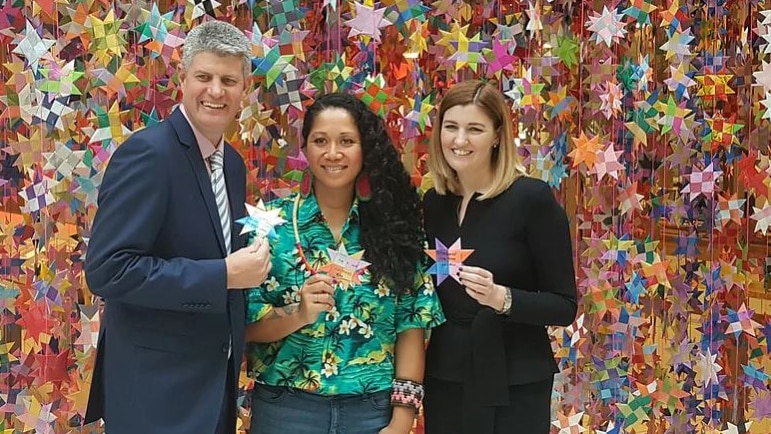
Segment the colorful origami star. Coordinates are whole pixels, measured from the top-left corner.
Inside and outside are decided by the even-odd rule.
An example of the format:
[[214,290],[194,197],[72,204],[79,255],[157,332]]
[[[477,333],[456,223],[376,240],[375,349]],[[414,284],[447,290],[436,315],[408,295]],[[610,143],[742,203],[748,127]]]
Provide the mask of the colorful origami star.
[[385,77],[381,74],[374,76],[369,76],[365,78],[362,88],[363,92],[359,94],[359,98],[374,112],[380,116],[384,116],[386,112],[386,104],[389,99],[389,94],[394,92],[388,88]]
[[686,67],[687,69],[688,63],[686,62],[682,62],[676,67],[671,65],[669,66],[670,78],[663,81],[667,86],[669,90],[675,93],[675,99],[679,100],[683,98],[690,99],[688,88],[697,84],[697,82],[692,79],[694,72],[687,72]]
[[662,50],[666,51],[666,60],[669,60],[676,56],[681,59],[692,54],[689,45],[695,37],[690,34],[691,28],[687,28],[684,32],[675,31],[664,44],[659,47]]
[[742,303],[738,310],[735,311],[730,308],[727,308],[727,313],[728,327],[726,331],[728,333],[733,333],[737,338],[740,334],[745,333],[752,336],[755,336],[755,330],[761,328],[760,324],[754,321],[752,317],[754,313],[754,309],[747,309],[745,303]]
[[255,238],[275,237],[275,227],[287,222],[279,215],[280,209],[267,210],[261,198],[256,205],[245,204],[248,215],[235,221],[243,226],[240,234],[254,233]]
[[593,167],[593,172],[596,173],[597,179],[601,181],[606,175],[618,181],[619,179],[619,171],[624,171],[624,165],[619,162],[618,159],[623,153],[623,151],[616,151],[614,147],[613,143],[609,143],[607,147],[603,150],[598,150],[596,156],[596,161]]
[[582,130],[578,137],[573,137],[573,142],[575,145],[575,149],[568,154],[573,159],[572,166],[576,167],[583,162],[589,170],[593,169],[598,157],[598,153],[602,152],[603,146],[600,142],[600,136],[595,136],[588,138]]
[[371,36],[377,43],[381,42],[380,35],[380,29],[393,24],[384,18],[385,8],[375,9],[371,6],[368,6],[354,1],[356,13],[354,18],[344,23],[350,27],[349,38],[361,35],[365,36],[362,40],[366,43]]
[[88,29],[91,37],[91,43],[88,48],[103,65],[108,65],[114,57],[120,58],[125,51],[127,43],[124,37],[126,30],[122,28],[123,20],[116,18],[114,10],[110,9],[103,20],[94,14],[90,15],[89,25]]
[[701,87],[697,93],[697,96],[701,96],[705,100],[715,100],[727,101],[729,95],[735,94],[735,91],[729,86],[729,82],[733,79],[733,74],[709,74],[695,77],[701,85]]
[[55,40],[47,39],[43,39],[29,20],[27,20],[25,31],[17,36],[16,42],[17,47],[11,52],[24,56],[26,65],[34,71],[37,71],[40,59],[49,54],[49,49],[55,44]]
[[659,8],[643,0],[631,0],[628,8],[623,11],[624,14],[634,19],[638,23],[642,25],[651,25],[650,16],[651,13]]
[[722,170],[713,168],[713,163],[711,163],[702,170],[695,169],[691,174],[685,176],[690,181],[680,192],[688,196],[690,201],[692,201],[700,195],[708,199],[711,199],[716,190],[716,183],[722,174]]
[[565,414],[559,411],[557,415],[558,419],[551,422],[552,426],[558,428],[557,434],[576,434],[585,432],[587,430],[582,426],[581,421],[584,415],[584,412],[576,413],[574,409],[571,409],[569,413]]
[[186,0],[186,4],[184,17],[188,26],[191,26],[192,21],[207,15],[216,19],[216,9],[220,7],[222,4],[215,0]]
[[346,290],[351,286],[360,283],[360,278],[370,263],[363,260],[364,250],[349,255],[343,242],[338,249],[327,248],[330,261],[316,270],[332,277],[337,280],[337,284],[341,289]]
[[753,213],[750,217],[751,219],[756,221],[754,232],[761,232],[765,236],[768,230],[771,225],[771,201],[765,201],[765,204],[761,207],[757,207],[753,206]]
[[474,251],[473,249],[462,249],[460,237],[448,247],[443,244],[439,239],[436,239],[436,249],[427,249],[426,252],[435,262],[426,272],[437,276],[437,285],[440,285],[448,276],[460,283],[459,270],[463,263]]
[[744,211],[743,209],[746,199],[738,199],[737,194],[735,193],[729,198],[722,194],[718,195],[718,200],[715,217],[716,228],[722,231],[726,224],[731,221],[738,225],[742,225],[742,219],[744,216]]
[[589,22],[585,24],[587,28],[592,34],[589,39],[594,41],[598,44],[603,41],[610,48],[613,43],[617,43],[624,38],[627,32],[624,26],[623,19],[623,15],[614,9],[610,11],[607,6],[603,6],[603,11],[599,15],[594,11],[589,18]]

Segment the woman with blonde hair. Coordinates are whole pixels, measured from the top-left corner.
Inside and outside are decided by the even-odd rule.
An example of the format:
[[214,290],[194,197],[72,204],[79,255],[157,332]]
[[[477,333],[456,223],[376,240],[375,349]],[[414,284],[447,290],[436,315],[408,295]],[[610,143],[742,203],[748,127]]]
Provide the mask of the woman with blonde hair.
[[424,407],[427,434],[549,433],[550,401],[554,374],[557,370],[546,328],[550,325],[568,325],[574,320],[577,309],[575,279],[568,219],[546,183],[527,176],[514,143],[509,109],[500,90],[484,82],[473,80],[457,84],[445,94],[440,104],[429,149],[428,163],[434,187],[426,193],[423,203],[426,233],[432,249],[455,245],[472,251],[453,274],[435,283],[448,322],[434,329],[427,353]]

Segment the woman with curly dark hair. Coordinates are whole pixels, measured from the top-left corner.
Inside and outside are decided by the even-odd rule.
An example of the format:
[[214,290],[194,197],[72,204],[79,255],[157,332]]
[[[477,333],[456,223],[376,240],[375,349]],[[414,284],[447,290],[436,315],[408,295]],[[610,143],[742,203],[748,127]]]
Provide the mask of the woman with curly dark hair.
[[419,212],[419,198],[386,131],[383,121],[353,95],[334,93],[318,98],[306,113],[302,131],[304,151],[309,164],[298,193],[270,204],[288,222],[276,228],[276,236],[272,241],[272,269],[264,285],[248,293],[247,341],[252,343],[248,352],[249,371],[256,381],[252,397],[252,434],[288,433],[303,434],[336,432],[375,433],[409,433],[422,399],[425,332],[445,321],[430,278],[425,274],[423,256],[424,241]]

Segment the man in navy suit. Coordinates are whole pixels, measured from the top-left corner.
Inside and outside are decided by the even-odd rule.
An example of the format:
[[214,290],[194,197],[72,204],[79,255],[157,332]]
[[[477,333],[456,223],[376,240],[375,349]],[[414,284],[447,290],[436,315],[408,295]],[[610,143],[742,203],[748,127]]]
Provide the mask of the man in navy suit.
[[242,158],[222,137],[240,109],[250,75],[251,53],[249,41],[239,29],[225,22],[209,21],[190,30],[184,46],[180,76],[183,103],[165,121],[133,134],[112,156],[101,187],[85,265],[86,280],[92,292],[103,298],[105,303],[86,422],[103,417],[108,434],[148,434],[235,433],[237,385],[243,352],[245,320],[245,289],[261,285],[271,267],[268,244],[264,240],[247,247],[234,222],[245,215],[246,171]]

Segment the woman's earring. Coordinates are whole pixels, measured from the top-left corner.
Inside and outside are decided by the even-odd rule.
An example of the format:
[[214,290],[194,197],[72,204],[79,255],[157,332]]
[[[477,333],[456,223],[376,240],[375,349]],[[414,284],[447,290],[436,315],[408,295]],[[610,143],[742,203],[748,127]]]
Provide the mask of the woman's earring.
[[369,176],[365,173],[360,173],[356,180],[355,187],[355,192],[356,196],[359,201],[365,202],[370,200],[372,194]]
[[302,198],[307,198],[310,194],[312,190],[312,186],[313,176],[309,169],[304,169],[300,184],[300,194]]

